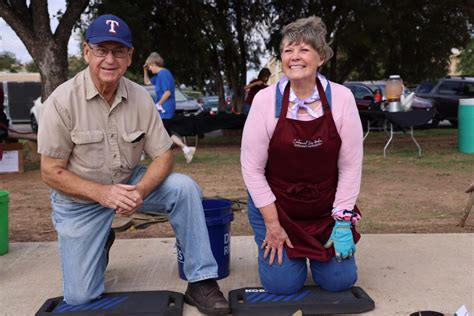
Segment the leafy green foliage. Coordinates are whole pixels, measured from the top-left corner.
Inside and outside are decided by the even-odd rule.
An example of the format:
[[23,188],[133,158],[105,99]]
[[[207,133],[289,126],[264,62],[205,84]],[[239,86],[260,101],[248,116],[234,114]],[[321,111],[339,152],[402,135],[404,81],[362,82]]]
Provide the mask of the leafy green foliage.
[[12,52],[5,51],[5,52],[0,53],[0,70],[13,72],[17,72],[19,61]]
[[105,0],[94,5],[92,12],[97,15],[107,12],[120,16],[128,23],[132,30],[135,50],[133,61],[130,72],[142,76],[142,66],[147,57],[151,52],[156,51],[164,58],[166,67],[173,73],[177,84],[182,84],[207,92],[218,93],[221,97],[223,107],[224,93],[224,85],[227,84],[236,96],[236,100],[242,102],[243,98],[243,92],[242,88],[246,83],[247,67],[258,67],[259,57],[262,53],[261,48],[263,44],[261,38],[254,36],[253,31],[256,23],[262,19],[264,7],[259,1],[246,0],[226,1],[222,0],[210,1],[178,0],[174,1],[164,0],[151,0],[119,2],[111,0]]
[[128,72],[142,82],[142,65],[148,55],[155,50],[165,59],[165,67],[171,70],[178,84],[183,84],[205,92],[219,95],[223,106],[224,86],[228,85],[235,97],[236,106],[242,101],[247,69],[260,69],[259,59],[264,53],[264,38],[267,50],[278,57],[283,26],[299,18],[315,15],[321,17],[328,27],[328,37],[335,55],[322,70],[332,81],[383,79],[392,74],[400,74],[407,84],[417,83],[423,80],[439,78],[447,73],[448,62],[451,48],[465,46],[469,38],[468,27],[472,11],[467,0],[448,0],[444,1],[422,0],[418,1],[404,0],[348,0],[302,0],[298,1],[276,0],[201,0],[140,0],[122,1],[105,0],[93,2],[90,13],[91,17],[108,12],[120,16],[130,25],[133,33],[135,50],[133,62]]
[[83,12],[89,4],[89,0],[82,0],[66,1],[67,6],[65,12],[59,11],[55,15],[60,18],[58,27],[53,32],[50,25],[50,18],[48,10],[48,1],[38,1],[17,0],[13,1],[0,1],[0,16],[15,32],[22,41],[33,59],[41,75],[42,81],[42,97],[44,101],[54,89],[67,79],[67,47],[69,39],[71,35],[71,31]]
[[406,0],[396,0],[382,1],[376,0],[332,1],[314,0],[289,2],[282,0],[275,0],[274,5],[273,17],[269,26],[271,30],[268,45],[276,54],[281,38],[279,31],[282,26],[299,18],[314,15],[322,17],[327,26],[335,55],[323,71],[331,80],[342,82],[348,79],[355,80],[383,79],[392,74],[399,74],[407,83],[415,83],[425,79],[439,78],[446,74],[450,52],[452,47],[463,47],[469,37],[468,23],[470,18],[467,13],[468,5],[466,1],[460,0],[439,1],[425,0],[416,1]]
[[79,72],[87,67],[87,65],[85,61],[82,57],[74,56],[69,56],[68,59],[68,78],[72,78],[74,76]]
[[28,72],[34,73],[35,72],[39,72],[39,70],[35,63],[33,62],[35,61],[31,61],[31,62],[25,64],[25,70]]
[[459,67],[461,74],[468,75],[474,75],[474,38],[468,42],[468,43],[465,48],[461,51]]

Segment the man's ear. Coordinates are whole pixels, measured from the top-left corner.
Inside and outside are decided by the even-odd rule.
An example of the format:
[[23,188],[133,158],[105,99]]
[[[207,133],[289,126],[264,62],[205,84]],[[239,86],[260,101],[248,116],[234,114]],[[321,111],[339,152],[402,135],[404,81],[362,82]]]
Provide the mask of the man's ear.
[[88,65],[89,63],[91,51],[91,49],[87,42],[83,42],[83,52],[84,60],[85,60]]
[[129,56],[128,65],[126,66],[130,66],[132,62],[133,52],[134,52],[134,48],[131,48],[129,51]]

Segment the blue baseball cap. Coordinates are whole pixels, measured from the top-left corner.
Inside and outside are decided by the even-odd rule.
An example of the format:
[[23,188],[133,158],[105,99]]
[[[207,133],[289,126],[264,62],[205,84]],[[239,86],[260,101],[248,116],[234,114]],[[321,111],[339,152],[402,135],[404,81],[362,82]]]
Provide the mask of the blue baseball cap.
[[131,48],[133,47],[132,42],[132,37],[131,32],[127,24],[121,19],[116,16],[109,14],[98,16],[91,24],[90,24],[86,31],[85,40],[93,44],[99,44],[103,42],[110,41],[117,42]]

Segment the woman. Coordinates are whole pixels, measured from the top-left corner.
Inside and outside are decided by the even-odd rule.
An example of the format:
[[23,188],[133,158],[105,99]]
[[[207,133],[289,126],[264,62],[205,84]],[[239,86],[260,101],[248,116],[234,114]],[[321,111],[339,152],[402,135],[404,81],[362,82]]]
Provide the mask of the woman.
[[352,227],[361,218],[355,204],[360,187],[363,154],[362,143],[362,127],[353,95],[347,88],[327,80],[317,70],[332,57],[332,51],[325,40],[326,27],[319,17],[311,17],[298,20],[284,27],[280,51],[284,76],[278,83],[260,91],[255,97],[244,128],[241,157],[243,177],[249,192],[248,210],[250,223],[255,233],[255,240],[259,248],[259,272],[262,285],[270,292],[281,294],[294,293],[302,288],[307,276],[307,259],[309,259],[313,280],[324,289],[331,291],[341,291],[353,286],[357,278],[356,266],[354,256],[355,244],[361,236]]
[[271,75],[270,69],[266,68],[262,68],[259,73],[257,79],[253,79],[249,84],[244,87],[244,90],[248,90],[247,95],[244,102],[244,106],[243,108],[244,114],[248,114],[250,107],[257,92],[267,87],[267,83]]
[[[164,67],[164,59],[156,52],[152,52],[147,59],[143,67],[144,69],[144,83],[147,85],[152,84],[155,86],[156,100],[156,107],[159,112],[165,127],[174,143],[182,149],[187,164],[191,162],[196,151],[196,147],[188,147],[182,140],[180,135],[170,129],[170,121],[173,117],[176,109],[175,92],[175,85],[173,77],[170,71]],[[152,72],[155,75],[151,78],[149,78],[148,71]]]

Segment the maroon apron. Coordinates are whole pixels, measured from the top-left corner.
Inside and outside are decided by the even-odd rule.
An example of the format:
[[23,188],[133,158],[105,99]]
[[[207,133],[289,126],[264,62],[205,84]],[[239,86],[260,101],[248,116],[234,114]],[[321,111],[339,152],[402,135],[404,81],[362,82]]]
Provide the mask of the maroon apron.
[[[275,201],[280,223],[288,235],[294,248],[285,247],[289,258],[308,258],[320,261],[327,261],[334,256],[334,248],[325,249],[323,246],[330,237],[334,224],[334,220],[331,215],[338,182],[338,160],[341,143],[324,90],[318,78],[316,84],[323,107],[323,116],[310,121],[300,121],[286,118],[289,102],[290,81],[288,83],[283,94],[282,109],[274,133],[269,143],[268,158],[265,175],[272,190],[276,197]],[[360,235],[353,228],[353,235],[356,242],[360,239]]]

